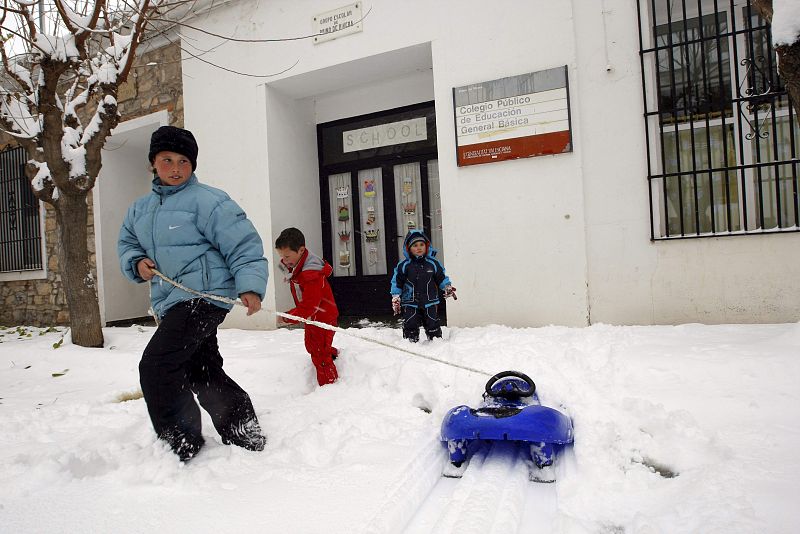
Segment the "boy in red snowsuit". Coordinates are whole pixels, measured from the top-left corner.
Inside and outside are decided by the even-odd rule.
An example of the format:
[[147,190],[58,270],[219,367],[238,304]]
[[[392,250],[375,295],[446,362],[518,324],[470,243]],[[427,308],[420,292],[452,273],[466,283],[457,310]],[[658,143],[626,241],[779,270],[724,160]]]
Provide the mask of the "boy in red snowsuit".
[[[289,281],[295,307],[285,313],[336,326],[338,317],[338,311],[328,279],[334,270],[325,260],[311,253],[305,246],[305,238],[301,231],[295,228],[286,228],[281,233],[274,244],[283,265],[291,274]],[[333,360],[338,356],[338,350],[332,346],[334,332],[316,326],[305,324],[305,346],[316,369],[318,383],[321,386],[335,382],[339,376]],[[298,322],[279,317],[278,324],[295,324]]]

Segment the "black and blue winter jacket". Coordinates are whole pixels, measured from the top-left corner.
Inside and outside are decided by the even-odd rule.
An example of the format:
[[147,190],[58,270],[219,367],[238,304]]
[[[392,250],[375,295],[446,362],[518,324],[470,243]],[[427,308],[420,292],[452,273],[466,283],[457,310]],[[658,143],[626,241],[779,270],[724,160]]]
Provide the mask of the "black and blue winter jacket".
[[[451,283],[441,263],[435,258],[436,250],[431,247],[429,239],[420,230],[411,230],[404,239],[404,253],[405,259],[401,260],[395,268],[391,283],[390,295],[401,295],[401,304],[405,306],[427,307],[439,304],[440,300],[439,295],[442,290]],[[426,242],[426,253],[422,256],[413,256],[409,251],[409,244],[412,239],[421,236]]]

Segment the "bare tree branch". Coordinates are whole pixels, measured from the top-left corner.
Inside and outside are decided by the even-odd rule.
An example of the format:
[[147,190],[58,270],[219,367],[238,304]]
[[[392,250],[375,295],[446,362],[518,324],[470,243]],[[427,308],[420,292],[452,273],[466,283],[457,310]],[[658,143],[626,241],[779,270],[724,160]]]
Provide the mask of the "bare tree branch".
[[773,15],[773,9],[772,0],[751,0],[751,4],[767,22],[771,24]]

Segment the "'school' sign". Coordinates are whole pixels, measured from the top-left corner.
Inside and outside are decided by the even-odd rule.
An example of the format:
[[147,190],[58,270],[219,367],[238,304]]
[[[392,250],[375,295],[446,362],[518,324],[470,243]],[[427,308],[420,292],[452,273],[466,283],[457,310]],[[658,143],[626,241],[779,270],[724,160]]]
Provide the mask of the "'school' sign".
[[463,166],[512,159],[568,152],[572,150],[567,77],[567,68],[567,66],[454,88],[454,107],[458,166]]
[[342,135],[344,153],[393,145],[427,140],[427,129],[425,116],[411,119],[345,131]]

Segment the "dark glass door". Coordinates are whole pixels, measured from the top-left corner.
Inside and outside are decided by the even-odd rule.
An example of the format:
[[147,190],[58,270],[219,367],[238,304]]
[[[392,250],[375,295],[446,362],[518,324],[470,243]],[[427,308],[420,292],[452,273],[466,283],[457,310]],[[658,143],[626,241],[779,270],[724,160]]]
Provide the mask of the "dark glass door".
[[426,232],[437,248],[441,248],[441,211],[439,197],[434,108],[432,102],[318,125],[323,245],[325,257],[334,268],[331,284],[341,315],[353,317],[387,316],[391,314],[389,291],[393,270],[402,254],[402,242],[408,230],[417,228]]

